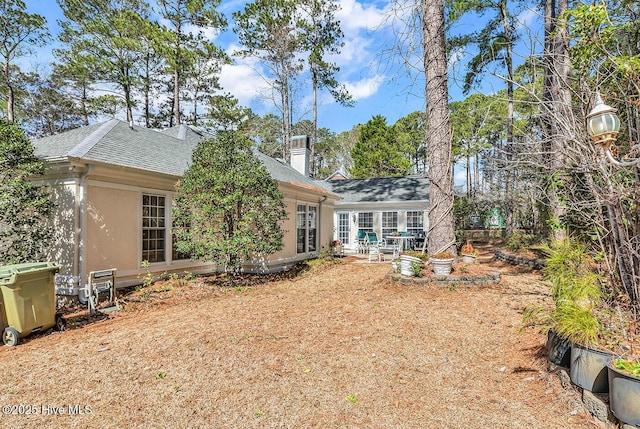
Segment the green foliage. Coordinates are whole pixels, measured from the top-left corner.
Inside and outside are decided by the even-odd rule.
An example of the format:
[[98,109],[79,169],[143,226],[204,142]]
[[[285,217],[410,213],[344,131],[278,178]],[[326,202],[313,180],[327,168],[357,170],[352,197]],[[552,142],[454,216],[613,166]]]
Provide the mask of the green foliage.
[[54,205],[45,188],[33,184],[30,179],[43,174],[45,169],[44,163],[36,158],[31,143],[18,126],[3,119],[0,122],[0,262],[6,264],[41,261],[46,259],[46,249],[51,244],[53,232],[49,222],[53,214]]
[[380,115],[376,115],[363,126],[358,140],[352,150],[351,155],[353,159],[353,165],[350,171],[352,178],[386,177],[390,176],[403,176],[407,174],[411,166],[409,161],[398,145],[392,133],[386,125],[386,119]]
[[19,70],[14,64],[15,60],[31,53],[35,47],[44,46],[50,37],[46,24],[46,19],[40,15],[27,13],[25,3],[21,0],[3,0],[0,4],[0,59],[3,65],[3,71],[0,75],[0,81],[3,90],[7,108],[7,118],[10,122],[14,122],[14,94],[16,90],[16,83],[15,72]]
[[59,37],[63,47],[55,52],[57,57],[64,61],[69,70],[80,71],[93,82],[106,82],[117,85],[121,91],[120,95],[124,100],[128,121],[133,119],[132,110],[135,104],[133,93],[135,86],[142,80],[141,73],[144,68],[142,61],[144,49],[144,42],[154,28],[147,18],[149,11],[147,3],[137,0],[114,1],[82,0],[58,0],[65,18],[60,23],[62,30]]
[[600,325],[594,309],[601,303],[602,292],[600,286],[600,277],[592,271],[590,259],[583,244],[575,242],[569,239],[561,240],[543,248],[547,256],[544,271],[545,276],[552,284],[551,294],[555,301],[556,307],[552,313],[553,327],[559,335],[574,343],[579,343],[587,346],[597,342],[600,329]]
[[358,402],[358,397],[355,395],[348,395],[345,399],[349,402],[353,404],[357,404]]
[[506,239],[505,246],[510,251],[516,252],[529,249],[532,245],[536,243],[538,239],[535,235],[531,234],[518,230],[516,230]]
[[423,273],[423,263],[414,261],[410,261],[410,266],[411,270],[414,275],[414,276],[421,277]]
[[428,255],[427,254],[420,251],[410,250],[404,250],[401,254],[405,255],[421,259],[422,261],[426,261],[428,259]]
[[474,204],[472,199],[462,196],[454,195],[454,206],[453,204],[455,227],[456,231],[467,229],[469,229],[471,225],[471,221],[470,216],[475,210]]
[[282,195],[275,180],[271,177],[258,157],[252,150],[252,141],[242,133],[235,131],[220,131],[215,138],[200,142],[193,154],[193,162],[178,185],[174,209],[174,232],[178,238],[177,245],[180,252],[191,254],[194,259],[214,262],[224,267],[225,271],[235,274],[239,273],[243,261],[259,260],[282,248],[283,232],[281,224],[286,217]]
[[394,138],[399,149],[404,152],[411,162],[414,174],[421,174],[425,172],[427,163],[426,144],[426,113],[423,111],[415,111],[406,116],[401,118],[391,127],[390,131]]
[[150,270],[150,265],[149,261],[145,260],[141,262],[141,268],[145,268],[146,270],[145,274],[140,278],[142,281],[142,286],[145,287],[151,286],[155,281],[155,278],[153,274]]
[[546,255],[544,271],[545,277],[552,285],[552,296],[557,300],[561,299],[578,300],[586,298],[592,301],[599,299],[601,293],[599,285],[599,277],[593,273],[590,267],[592,261],[587,252],[584,244],[567,239],[561,241],[557,241],[549,245],[540,247]]
[[640,378],[640,360],[634,360],[618,358],[613,361],[613,366],[617,369],[630,375],[637,378]]
[[597,342],[599,329],[598,321],[593,312],[593,306],[584,307],[573,301],[567,300],[561,300],[556,303],[556,308],[552,313],[552,317],[554,321],[554,329],[560,336],[572,342],[588,346]]
[[343,45],[342,39],[344,35],[340,26],[340,21],[336,19],[335,14],[339,7],[337,2],[321,0],[307,0],[299,3],[300,16],[297,21],[300,32],[302,47],[306,52],[314,92],[321,88],[326,88],[335,100],[344,106],[353,106],[353,100],[343,84],[337,81],[336,76],[340,69],[335,63],[328,61],[327,56],[332,55],[340,55],[340,49]]

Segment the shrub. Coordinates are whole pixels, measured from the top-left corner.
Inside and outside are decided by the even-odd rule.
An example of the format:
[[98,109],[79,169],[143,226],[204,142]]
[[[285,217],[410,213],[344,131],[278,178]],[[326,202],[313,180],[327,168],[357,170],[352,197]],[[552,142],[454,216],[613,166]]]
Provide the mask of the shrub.
[[507,239],[505,243],[505,247],[510,251],[517,252],[523,250],[527,250],[531,246],[536,243],[537,239],[535,235],[526,233],[522,231],[514,231]]

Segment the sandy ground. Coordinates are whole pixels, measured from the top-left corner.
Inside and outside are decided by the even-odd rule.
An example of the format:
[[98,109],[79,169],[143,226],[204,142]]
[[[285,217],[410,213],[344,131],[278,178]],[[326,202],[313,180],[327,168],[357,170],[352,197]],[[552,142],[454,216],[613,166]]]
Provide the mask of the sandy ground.
[[563,390],[556,375],[546,372],[543,334],[528,329],[521,331],[522,307],[547,300],[547,289],[538,274],[494,264],[503,272],[499,286],[443,288],[392,284],[386,278],[391,265],[347,261],[316,266],[301,273],[248,287],[242,284],[224,287],[198,279],[184,285],[177,282],[157,284],[122,298],[125,309],[89,323],[69,317],[70,330],[29,338],[17,347],[0,347],[0,380],[1,428],[512,428],[575,428],[598,427],[571,389]]

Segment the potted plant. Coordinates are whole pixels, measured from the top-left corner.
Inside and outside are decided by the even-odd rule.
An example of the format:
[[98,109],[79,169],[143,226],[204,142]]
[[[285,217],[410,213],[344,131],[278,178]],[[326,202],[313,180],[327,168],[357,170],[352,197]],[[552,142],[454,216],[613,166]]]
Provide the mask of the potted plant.
[[404,251],[399,255],[400,261],[399,265],[401,274],[409,276],[414,276],[418,275],[422,273],[422,268],[426,255],[420,252],[412,251]]
[[477,258],[477,252],[470,242],[467,242],[466,244],[462,246],[461,250],[462,260],[463,263],[475,263]]
[[612,354],[597,348],[602,325],[597,315],[597,309],[602,306],[601,278],[591,270],[592,262],[583,244],[566,239],[545,248],[547,256],[544,269],[545,277],[552,283],[551,294],[555,302],[555,307],[551,314],[552,328],[557,335],[571,343],[570,376],[572,382],[582,388],[595,393],[608,393],[607,363]]
[[608,365],[609,401],[609,405],[612,412],[619,420],[629,425],[640,426],[640,359],[635,359],[618,357],[611,359]]
[[340,255],[340,256],[344,255],[344,249],[341,240],[333,240],[331,243],[331,247],[332,255],[337,256],[335,255]]
[[455,256],[450,252],[446,251],[442,251],[435,254],[431,256],[430,261],[436,275],[450,275]]

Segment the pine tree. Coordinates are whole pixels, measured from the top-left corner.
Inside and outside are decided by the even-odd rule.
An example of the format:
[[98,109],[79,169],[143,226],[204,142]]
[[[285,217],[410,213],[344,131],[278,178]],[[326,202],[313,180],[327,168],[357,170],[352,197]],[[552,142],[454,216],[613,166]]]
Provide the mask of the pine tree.
[[177,245],[179,251],[191,254],[193,259],[214,262],[224,267],[226,273],[236,274],[240,272],[243,262],[264,258],[283,247],[282,221],[286,218],[282,193],[252,149],[252,141],[238,131],[221,131],[213,138],[200,142],[193,154],[193,162],[179,183],[174,209],[174,232],[178,238]]
[[398,146],[397,142],[392,133],[387,126],[386,122],[386,118],[380,115],[374,115],[362,128],[357,142],[352,150],[351,155],[353,159],[353,165],[350,170],[351,178],[358,178],[382,177],[395,176],[402,176],[407,174],[411,166],[410,161],[405,154]]
[[45,189],[33,184],[29,179],[44,173],[44,163],[35,157],[33,146],[22,130],[15,124],[2,119],[0,125],[0,262],[10,264],[43,260],[45,256],[44,250],[48,247],[52,238],[52,231],[48,224],[53,212],[54,205]]

